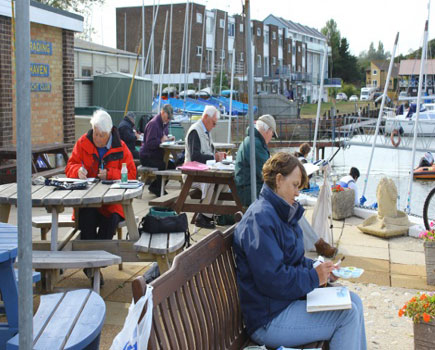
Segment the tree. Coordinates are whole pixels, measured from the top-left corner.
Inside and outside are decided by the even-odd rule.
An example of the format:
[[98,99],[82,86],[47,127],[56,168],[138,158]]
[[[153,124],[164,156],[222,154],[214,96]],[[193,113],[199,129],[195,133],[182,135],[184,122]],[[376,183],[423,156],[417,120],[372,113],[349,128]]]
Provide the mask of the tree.
[[337,24],[334,19],[329,19],[326,24],[321,30],[322,34],[327,38],[328,47],[329,45],[331,48],[331,59],[329,62],[329,71],[332,76],[337,76],[335,75],[334,66],[335,62],[339,59],[339,50],[341,35],[339,30]]
[[85,40],[91,40],[91,36],[95,31],[90,22],[92,11],[93,5],[103,5],[106,0],[35,0],[46,5],[63,10],[68,11],[76,12],[84,17],[84,29],[82,33],[77,36]]

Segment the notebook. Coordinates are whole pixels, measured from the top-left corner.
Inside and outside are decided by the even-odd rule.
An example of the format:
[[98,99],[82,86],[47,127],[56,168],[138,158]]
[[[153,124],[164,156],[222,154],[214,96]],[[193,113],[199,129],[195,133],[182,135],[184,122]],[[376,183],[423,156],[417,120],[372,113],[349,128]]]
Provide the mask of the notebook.
[[349,290],[346,287],[340,286],[338,287],[334,287],[316,288],[311,292],[307,294],[307,312],[312,312],[325,311],[347,309],[351,309],[351,302]]

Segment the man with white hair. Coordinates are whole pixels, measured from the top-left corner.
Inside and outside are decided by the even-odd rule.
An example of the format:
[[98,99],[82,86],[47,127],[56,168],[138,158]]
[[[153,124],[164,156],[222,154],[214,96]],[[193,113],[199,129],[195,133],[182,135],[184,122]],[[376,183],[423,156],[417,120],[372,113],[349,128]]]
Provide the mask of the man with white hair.
[[[215,127],[220,116],[219,112],[214,106],[208,105],[205,108],[201,119],[192,125],[189,129],[186,135],[185,150],[185,162],[196,161],[205,164],[209,160],[216,160],[216,162],[220,162],[225,156],[225,152],[216,152],[210,132]],[[214,228],[215,226],[212,215],[210,214],[200,214],[197,215],[196,226],[206,228]],[[210,184],[200,183],[202,184],[194,184],[194,186],[200,188],[202,192],[202,199],[204,203],[209,203],[213,194],[214,186]],[[220,185],[217,190],[216,198],[219,198],[219,193],[223,190],[223,186]]]
[[[67,177],[84,179],[88,178],[98,178],[102,180],[117,180],[121,179],[121,172],[122,164],[126,163],[128,171],[128,179],[136,179],[136,167],[131,153],[126,145],[120,138],[117,128],[113,126],[111,116],[105,111],[97,109],[90,121],[92,128],[78,139],[66,166],[65,171]],[[78,226],[81,232],[81,239],[112,239],[119,222],[124,220],[124,213],[121,205],[105,205],[99,208],[83,208],[79,209],[79,221]]]

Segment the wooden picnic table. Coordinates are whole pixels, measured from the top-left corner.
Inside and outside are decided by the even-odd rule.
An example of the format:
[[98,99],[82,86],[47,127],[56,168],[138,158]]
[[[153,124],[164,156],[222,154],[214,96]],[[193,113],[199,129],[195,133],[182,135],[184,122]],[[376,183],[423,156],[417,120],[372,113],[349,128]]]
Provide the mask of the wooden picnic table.
[[[33,185],[31,189],[32,195],[32,207],[45,207],[47,211],[52,214],[51,245],[51,251],[57,250],[58,244],[58,217],[59,213],[63,212],[65,207],[81,208],[88,207],[100,207],[106,204],[121,204],[124,210],[126,224],[131,240],[139,240],[139,233],[133,210],[132,203],[133,199],[142,196],[143,186],[132,189],[111,189],[111,185],[104,184],[101,182],[89,184],[87,189],[81,190],[56,190],[55,186],[37,185]],[[17,183],[0,185],[0,222],[8,222],[11,205],[17,205]],[[64,246],[73,236],[77,230],[77,224],[75,228],[68,236],[66,240],[60,246]]]
[[[187,176],[180,193],[173,207],[176,212],[193,212],[197,213],[224,214],[234,214],[239,211],[243,211],[243,206],[238,195],[234,179],[234,171],[224,170],[211,169],[207,170],[182,170],[182,174],[188,175]],[[214,193],[210,204],[204,204],[199,200],[187,199],[193,183],[207,183],[215,185],[214,188]],[[230,192],[221,192],[218,199],[225,202],[220,203],[215,201],[218,185],[228,185]]]
[[[67,152],[68,148],[72,148],[75,145],[71,143],[66,144],[64,143],[52,143],[50,144],[33,144],[31,152],[32,154],[32,172],[35,173],[48,170],[55,169],[50,164],[45,154],[62,154],[66,165],[68,158],[68,154]],[[10,146],[0,147],[0,159],[17,159],[17,153],[16,146],[12,145]],[[43,167],[39,166],[37,161],[39,157],[45,165]]]
[[0,349],[5,349],[7,341],[18,332],[18,289],[13,266],[18,252],[18,230],[16,226],[3,223],[0,223],[0,290],[4,303],[7,319],[7,323],[0,327]]

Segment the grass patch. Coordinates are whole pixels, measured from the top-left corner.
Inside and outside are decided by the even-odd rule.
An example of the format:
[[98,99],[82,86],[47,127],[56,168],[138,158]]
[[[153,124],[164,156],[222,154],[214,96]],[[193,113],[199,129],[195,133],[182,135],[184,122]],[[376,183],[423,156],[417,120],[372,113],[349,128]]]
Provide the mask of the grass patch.
[[[339,101],[335,103],[336,108],[337,110],[337,114],[343,114],[354,113],[359,107],[363,108],[368,106],[366,105],[370,105],[370,109],[374,109],[374,103],[366,101],[350,102]],[[317,111],[317,104],[304,104],[301,108],[301,114],[300,112],[302,118],[315,118]],[[333,102],[321,103],[321,116],[329,110],[330,110],[333,104]]]

